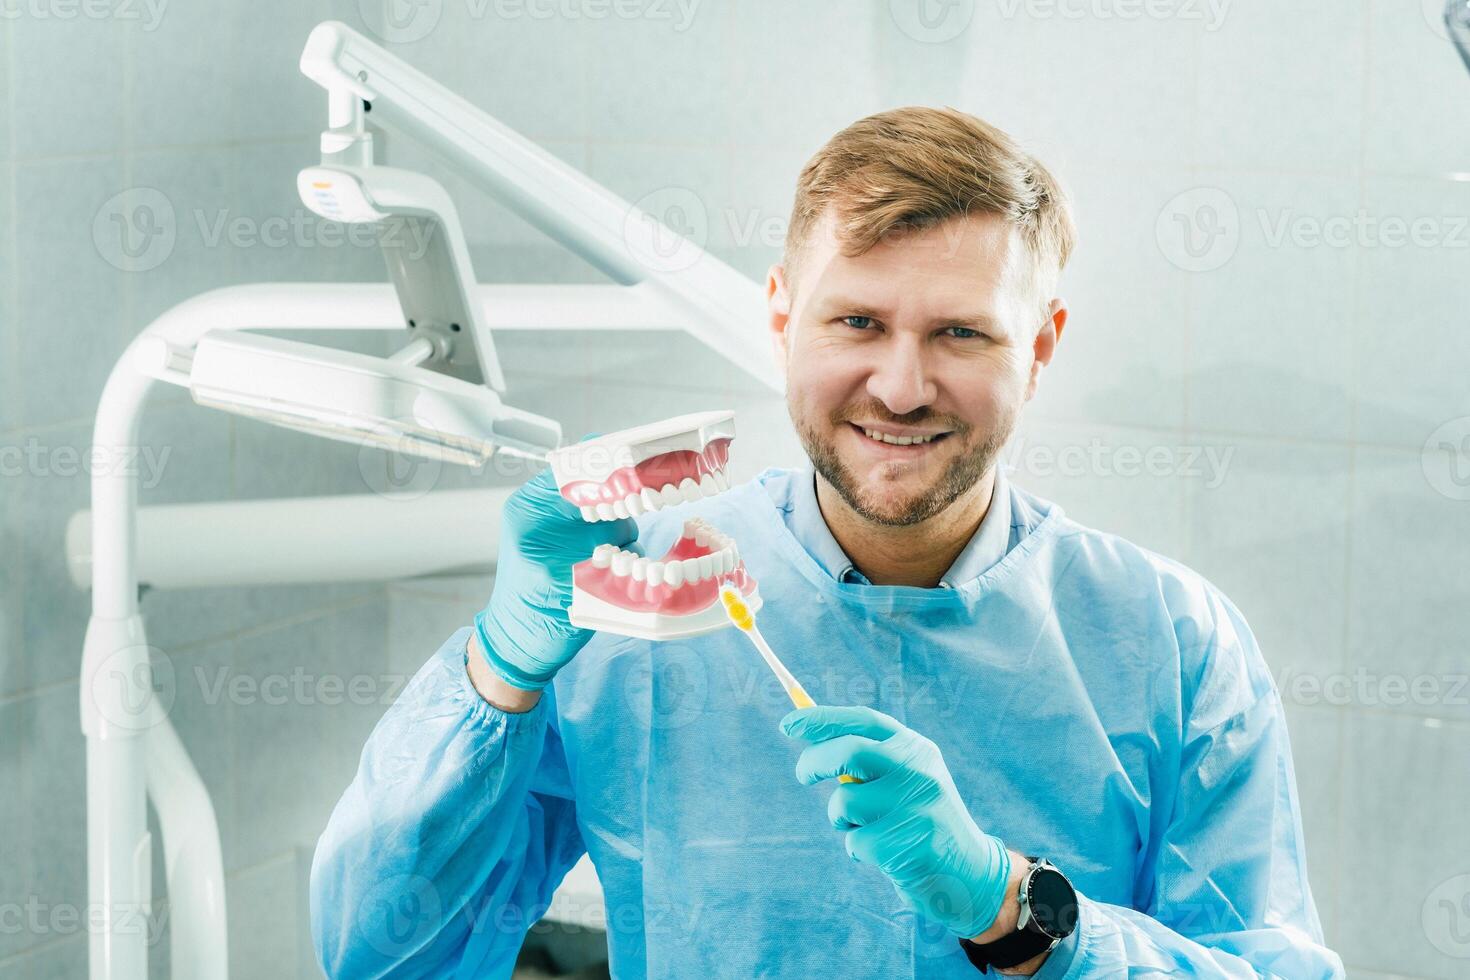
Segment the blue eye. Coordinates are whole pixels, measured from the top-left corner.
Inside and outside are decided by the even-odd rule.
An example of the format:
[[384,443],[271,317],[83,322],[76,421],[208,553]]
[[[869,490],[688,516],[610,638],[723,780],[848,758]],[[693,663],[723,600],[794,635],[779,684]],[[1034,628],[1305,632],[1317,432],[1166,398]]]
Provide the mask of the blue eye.
[[871,317],[860,315],[852,315],[843,318],[844,322],[849,326],[862,330],[872,327],[873,321]]
[[971,328],[960,327],[947,328],[947,332],[952,336],[958,339],[970,339],[983,336],[980,332]]

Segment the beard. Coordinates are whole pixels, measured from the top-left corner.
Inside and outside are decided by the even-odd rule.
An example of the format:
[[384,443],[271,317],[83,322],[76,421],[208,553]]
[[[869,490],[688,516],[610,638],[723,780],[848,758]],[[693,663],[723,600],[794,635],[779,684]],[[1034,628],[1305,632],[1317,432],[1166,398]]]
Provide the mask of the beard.
[[792,404],[787,407],[804,449],[817,471],[857,515],[872,523],[892,527],[911,526],[938,515],[975,486],[995,462],[1013,432],[1018,414],[1015,404],[1006,403],[990,430],[975,434],[975,427],[952,415],[923,408],[897,416],[875,399],[834,411],[828,421],[832,428],[846,424],[855,417],[898,425],[914,425],[935,421],[950,431],[943,441],[956,440],[964,444],[960,453],[951,458],[938,478],[929,486],[903,500],[887,504],[859,486],[850,468],[841,460],[833,440],[827,439],[810,423],[797,418]]

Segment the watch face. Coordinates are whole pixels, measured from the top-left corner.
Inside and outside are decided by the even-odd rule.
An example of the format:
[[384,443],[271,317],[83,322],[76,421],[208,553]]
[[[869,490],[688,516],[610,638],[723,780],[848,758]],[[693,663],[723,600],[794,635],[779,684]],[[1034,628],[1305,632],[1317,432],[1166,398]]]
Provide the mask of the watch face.
[[1041,868],[1031,875],[1028,891],[1028,904],[1036,923],[1046,934],[1057,939],[1066,938],[1075,928],[1078,915],[1078,905],[1075,891],[1062,873],[1050,868]]

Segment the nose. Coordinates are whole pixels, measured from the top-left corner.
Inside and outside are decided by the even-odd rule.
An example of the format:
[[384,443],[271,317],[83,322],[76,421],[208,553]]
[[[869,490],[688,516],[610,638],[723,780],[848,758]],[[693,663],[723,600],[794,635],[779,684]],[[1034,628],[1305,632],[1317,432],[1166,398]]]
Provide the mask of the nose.
[[921,338],[899,335],[889,343],[881,345],[867,380],[867,394],[880,400],[894,415],[904,415],[934,403],[937,396],[937,389]]

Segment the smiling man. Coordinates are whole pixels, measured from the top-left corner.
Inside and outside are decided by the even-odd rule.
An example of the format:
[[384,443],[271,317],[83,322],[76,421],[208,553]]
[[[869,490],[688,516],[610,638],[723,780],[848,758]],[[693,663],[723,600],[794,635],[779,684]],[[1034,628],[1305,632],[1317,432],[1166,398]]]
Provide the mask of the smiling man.
[[761,627],[799,678],[818,678],[825,705],[792,712],[736,630],[660,644],[575,629],[567,619],[571,565],[605,542],[661,549],[679,535],[680,510],[587,525],[543,473],[508,502],[490,604],[440,649],[379,724],[316,852],[312,880],[313,931],[328,976],[507,976],[524,936],[573,862],[590,852],[604,888],[610,960],[617,977],[964,977],[987,971],[1070,978],[1143,975],[1339,977],[1343,968],[1324,942],[1308,884],[1292,762],[1280,700],[1243,617],[1225,597],[1183,566],[1068,520],[1058,507],[1011,485],[995,462],[1057,348],[1068,314],[1055,289],[1074,240],[1068,205],[1053,177],[1003,133],[959,111],[908,107],[861,120],[833,138],[802,170],[784,260],[767,279],[772,337],[786,375],[788,407],[813,469],[772,471],[701,504],[700,514],[736,540],[766,599]]

